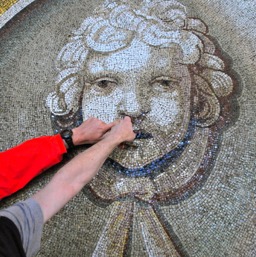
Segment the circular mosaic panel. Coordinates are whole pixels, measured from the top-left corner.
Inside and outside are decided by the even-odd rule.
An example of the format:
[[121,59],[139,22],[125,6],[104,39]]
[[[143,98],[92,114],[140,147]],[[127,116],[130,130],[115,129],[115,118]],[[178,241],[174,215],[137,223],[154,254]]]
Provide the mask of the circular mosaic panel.
[[[255,94],[253,68],[256,52],[252,45],[256,32],[249,25],[255,15],[250,10],[254,5],[252,1],[235,2],[234,5],[220,3],[180,1],[78,1],[35,1],[21,12],[1,29],[1,80],[2,84],[1,145],[3,150],[31,137],[58,132],[62,129],[76,126],[89,117],[93,116],[109,122],[128,114],[138,135],[134,142],[114,151],[91,183],[45,226],[40,256],[254,256],[253,199],[255,160],[255,120],[254,116]],[[2,201],[2,207],[30,196],[48,182],[58,167],[55,167],[34,180],[25,189]],[[242,18],[238,15],[247,8],[247,16]],[[247,23],[247,34],[242,32]],[[239,50],[242,45],[243,54]]]

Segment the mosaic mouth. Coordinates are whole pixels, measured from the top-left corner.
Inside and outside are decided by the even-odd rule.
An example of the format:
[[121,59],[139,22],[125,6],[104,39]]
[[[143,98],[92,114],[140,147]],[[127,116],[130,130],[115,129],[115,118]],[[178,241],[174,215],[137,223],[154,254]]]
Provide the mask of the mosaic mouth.
[[134,132],[136,135],[134,141],[130,142],[126,142],[124,143],[122,148],[125,149],[137,149],[140,145],[141,142],[148,139],[152,139],[153,137],[153,135],[151,133],[147,132],[144,130],[134,130]]
[[136,133],[135,140],[138,140],[149,139],[153,138],[153,135],[151,133],[147,132],[144,130],[134,130],[134,133]]

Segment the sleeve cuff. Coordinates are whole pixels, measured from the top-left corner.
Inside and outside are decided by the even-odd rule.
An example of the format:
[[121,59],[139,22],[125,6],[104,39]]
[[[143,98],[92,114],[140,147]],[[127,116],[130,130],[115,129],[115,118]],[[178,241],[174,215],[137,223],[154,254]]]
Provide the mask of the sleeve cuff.
[[13,221],[19,231],[21,237],[23,248],[25,252],[27,257],[33,256],[39,251],[40,247],[42,234],[43,224],[43,214],[40,205],[33,198],[29,198],[28,200],[18,203],[4,210],[0,211],[0,216],[4,216],[8,218]]

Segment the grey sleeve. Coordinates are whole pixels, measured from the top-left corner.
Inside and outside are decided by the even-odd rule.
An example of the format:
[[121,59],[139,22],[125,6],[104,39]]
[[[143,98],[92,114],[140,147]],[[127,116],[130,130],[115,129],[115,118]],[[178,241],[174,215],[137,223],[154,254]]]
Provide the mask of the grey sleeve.
[[23,246],[25,252],[27,257],[33,256],[39,251],[42,233],[43,225],[43,214],[41,209],[38,203],[33,199],[31,198],[27,200],[13,205],[6,209],[0,211],[0,216],[4,216],[12,220],[18,229],[19,230]]

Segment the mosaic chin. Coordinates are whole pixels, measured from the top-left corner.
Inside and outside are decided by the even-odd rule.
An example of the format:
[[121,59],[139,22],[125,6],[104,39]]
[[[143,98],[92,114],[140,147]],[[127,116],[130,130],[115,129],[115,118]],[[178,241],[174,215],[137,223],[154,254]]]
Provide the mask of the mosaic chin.
[[134,128],[140,135],[132,144],[123,149],[116,149],[110,157],[109,165],[115,170],[134,176],[140,176],[151,175],[155,188],[161,188],[162,192],[169,191],[169,187],[178,188],[193,181],[196,175],[206,169],[214,158],[212,153],[216,151],[218,138],[222,128],[228,124],[231,119],[230,108],[234,83],[228,72],[223,58],[212,39],[207,34],[207,26],[199,19],[187,17],[186,7],[176,1],[162,1],[106,1],[103,6],[96,11],[94,16],[86,18],[79,28],[73,34],[70,40],[59,53],[56,63],[59,73],[56,83],[56,90],[48,96],[47,103],[53,115],[53,124],[56,132],[61,129],[78,125],[84,120],[91,116],[96,117],[106,122],[111,122],[126,115],[132,118]]

